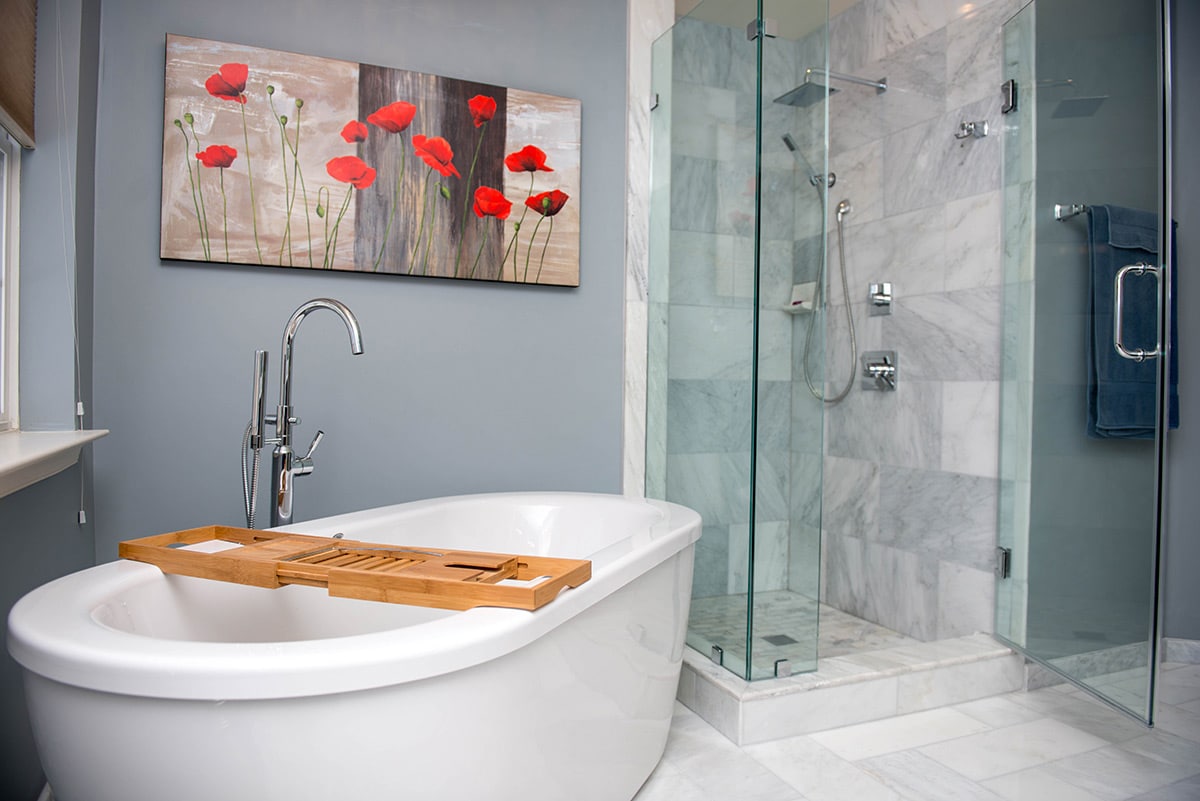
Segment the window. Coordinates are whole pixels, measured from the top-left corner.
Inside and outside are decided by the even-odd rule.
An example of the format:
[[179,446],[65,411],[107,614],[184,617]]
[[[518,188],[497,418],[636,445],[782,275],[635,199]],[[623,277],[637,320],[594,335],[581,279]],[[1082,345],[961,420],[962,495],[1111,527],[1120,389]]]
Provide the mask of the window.
[[0,128],[0,432],[17,428],[17,279],[20,147]]

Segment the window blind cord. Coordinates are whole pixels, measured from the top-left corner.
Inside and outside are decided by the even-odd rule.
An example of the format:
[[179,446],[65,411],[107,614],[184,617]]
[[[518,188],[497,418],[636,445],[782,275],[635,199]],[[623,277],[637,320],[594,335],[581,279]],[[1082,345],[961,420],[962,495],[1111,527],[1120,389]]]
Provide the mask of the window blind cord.
[[[74,221],[71,211],[76,205],[75,179],[76,169],[71,157],[70,149],[64,146],[65,136],[58,136],[57,140],[60,193],[60,212],[62,216],[63,260],[66,297],[69,311],[73,345],[75,417],[75,430],[83,430],[85,426],[85,409],[82,398],[82,380],[78,322],[77,280],[78,276],[77,245]],[[55,3],[56,53],[57,68],[55,86],[60,123],[65,129],[69,120],[65,75],[63,25],[60,5]],[[78,525],[86,524],[86,499],[84,474],[80,469]]]

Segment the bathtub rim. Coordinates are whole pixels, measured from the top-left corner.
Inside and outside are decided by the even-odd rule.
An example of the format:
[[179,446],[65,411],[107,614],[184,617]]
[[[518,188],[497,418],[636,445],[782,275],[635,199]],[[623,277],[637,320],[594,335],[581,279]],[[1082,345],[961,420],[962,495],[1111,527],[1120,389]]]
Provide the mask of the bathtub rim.
[[662,516],[650,529],[649,541],[594,571],[590,582],[563,591],[555,601],[534,612],[482,606],[411,626],[343,637],[278,642],[230,643],[159,639],[98,624],[91,613],[97,606],[136,585],[164,578],[156,566],[120,560],[72,573],[33,590],[14,604],[8,619],[8,651],[23,668],[51,680],[102,692],[186,700],[226,700],[287,698],[351,692],[413,681],[466,668],[509,654],[540,637],[687,548],[701,537],[700,515],[690,509],[664,501],[601,493],[523,492],[450,496],[379,507],[294,525],[290,529],[319,531],[368,518],[467,500],[541,501],[617,500],[654,507]]

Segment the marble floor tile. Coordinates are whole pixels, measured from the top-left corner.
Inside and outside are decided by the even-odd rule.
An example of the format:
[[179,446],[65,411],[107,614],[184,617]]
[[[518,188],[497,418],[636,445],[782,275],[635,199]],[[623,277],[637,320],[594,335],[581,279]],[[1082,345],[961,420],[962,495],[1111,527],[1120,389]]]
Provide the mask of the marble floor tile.
[[[999,801],[1195,801],[1200,798],[1200,742],[1166,728],[1168,720],[1195,712],[1164,703],[1158,729],[1150,731],[1067,684],[1026,692],[1015,692],[924,713],[739,747],[678,703],[664,759],[633,801]],[[1170,666],[1162,671],[1164,689],[1195,680],[1197,666]],[[922,738],[938,731],[951,737],[939,743],[922,743]],[[861,753],[872,754],[853,762],[842,755],[857,757]],[[885,753],[873,753],[880,748],[895,749]]]
[[1107,746],[1107,741],[1055,720],[1041,719],[918,749],[925,755],[969,778],[977,781],[1032,767],[1073,755],[1095,750]]
[[1054,777],[1035,771],[1020,771],[983,782],[983,785],[1008,801],[1029,801],[1033,799],[1045,799],[1049,801],[1101,801],[1097,796]]
[[848,762],[818,743],[811,737],[805,736],[748,746],[745,751],[812,801],[902,801],[901,795],[869,773]]
[[980,721],[953,709],[941,708],[836,729],[811,735],[814,740],[844,759],[854,761],[940,742],[988,730],[988,726]]
[[945,766],[917,751],[905,751],[873,758],[859,763],[864,768],[901,794],[903,798],[913,801],[1001,801],[1002,797]]

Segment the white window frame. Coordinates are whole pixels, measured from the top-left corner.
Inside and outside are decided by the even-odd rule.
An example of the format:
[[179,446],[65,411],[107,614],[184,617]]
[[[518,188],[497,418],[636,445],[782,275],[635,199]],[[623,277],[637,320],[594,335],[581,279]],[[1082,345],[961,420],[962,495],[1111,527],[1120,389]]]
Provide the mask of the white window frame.
[[18,288],[20,145],[0,127],[0,433],[19,429],[17,384],[18,378]]

